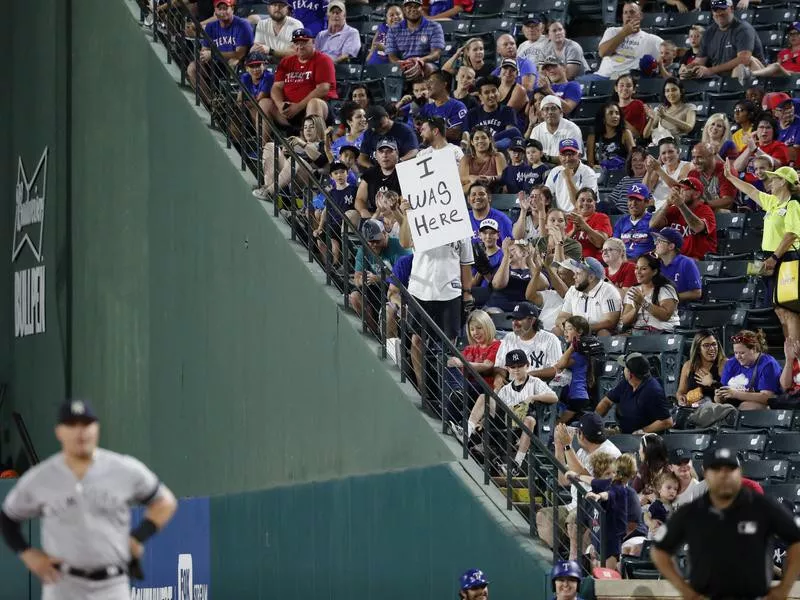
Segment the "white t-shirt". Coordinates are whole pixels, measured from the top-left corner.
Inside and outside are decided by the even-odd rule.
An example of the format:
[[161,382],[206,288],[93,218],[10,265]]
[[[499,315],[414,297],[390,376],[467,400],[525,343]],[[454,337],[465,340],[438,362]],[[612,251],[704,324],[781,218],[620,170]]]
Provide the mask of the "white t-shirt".
[[554,289],[549,289],[540,291],[543,301],[539,318],[543,329],[547,331],[551,331],[555,325],[556,319],[563,305],[563,299]]
[[[639,70],[639,60],[646,55],[650,55],[657,59],[660,54],[660,45],[663,41],[659,36],[642,31],[635,34],[629,35],[619,44],[613,54],[603,57],[596,74],[611,79],[617,79],[620,75],[628,73],[632,70]],[[601,44],[607,42],[619,33],[623,27],[609,27],[605,32],[600,42]]]
[[498,393],[499,398],[510,408],[522,403],[528,401],[531,396],[545,394],[555,395],[545,382],[536,377],[528,376],[527,380],[521,388],[517,389],[515,384],[511,382],[502,387]]
[[285,52],[292,49],[292,33],[297,29],[305,27],[302,22],[294,18],[287,16],[283,26],[277,35],[275,35],[273,26],[274,22],[272,18],[261,19],[256,26],[254,40],[254,44],[262,44],[275,51]]
[[566,118],[562,117],[558,127],[554,133],[550,133],[548,129],[547,123],[543,122],[535,126],[531,132],[530,138],[538,140],[542,145],[544,154],[556,157],[559,153],[559,144],[561,140],[570,138],[576,140],[581,149],[583,149],[583,140],[580,128],[574,123]]
[[[579,448],[576,452],[576,457],[579,462],[590,475],[595,476],[591,469],[589,459],[594,452],[602,452],[610,455],[615,459],[623,453],[609,440],[605,440],[593,453],[588,453],[583,448]],[[577,507],[578,493],[577,488],[573,485],[571,488],[571,501],[567,508],[569,510],[573,510]],[[590,484],[580,483],[587,491],[591,489]]]
[[470,238],[424,251],[415,251],[410,276],[408,289],[412,296],[422,301],[444,301],[451,300],[461,295],[462,291],[461,278],[461,265],[470,265],[474,263],[473,251]]
[[[660,210],[666,203],[671,189],[660,177],[658,182],[652,191],[652,197],[654,201],[656,211]],[[671,171],[662,165],[662,167],[669,176],[677,181],[683,178],[678,176],[685,167],[692,168],[692,163],[681,160],[676,168]],[[684,172],[688,175],[688,170]]]
[[[673,312],[669,320],[665,322],[658,319],[648,311],[644,310],[640,308],[634,325],[635,329],[653,328],[662,331],[672,332],[676,326],[680,324],[677,307]],[[661,287],[659,294],[659,301],[670,299],[678,301],[677,291],[671,286]],[[641,286],[635,286],[630,288],[625,297],[624,304],[634,305],[632,291]],[[644,295],[646,300],[652,302],[653,291]]]
[[690,483],[684,491],[678,495],[672,506],[676,509],[681,506],[689,503],[703,495],[707,490],[707,485],[705,481],[699,481],[696,479],[692,479]]
[[504,337],[496,355],[495,366],[504,368],[506,354],[512,350],[519,349],[525,352],[528,356],[530,364],[530,370],[536,370],[551,367],[561,358],[563,351],[558,337],[548,331],[540,330],[529,340],[521,340],[513,331]]
[[517,57],[527,59],[534,63],[538,67],[542,60],[548,57],[544,53],[549,41],[547,36],[543,35],[535,42],[527,40],[520,44],[517,50]]
[[[444,147],[440,150],[451,152],[453,155],[457,164],[459,164],[464,156],[464,154],[460,147],[450,143],[449,143]],[[417,156],[419,157],[423,157],[434,152],[436,150],[429,146],[419,149]]]
[[562,311],[573,316],[581,316],[585,318],[592,324],[602,321],[607,313],[620,311],[622,306],[620,291],[612,283],[605,281],[601,281],[593,288],[584,292],[580,292],[573,286],[568,289],[563,301]]
[[[564,166],[558,166],[549,171],[545,184],[551,191],[555,198],[556,206],[562,210],[568,212],[572,212],[574,208],[567,185],[566,179],[563,175],[564,170]],[[584,187],[588,187],[594,190],[595,194],[599,194],[598,187],[598,177],[594,169],[582,162],[577,169],[573,180],[578,191]]]

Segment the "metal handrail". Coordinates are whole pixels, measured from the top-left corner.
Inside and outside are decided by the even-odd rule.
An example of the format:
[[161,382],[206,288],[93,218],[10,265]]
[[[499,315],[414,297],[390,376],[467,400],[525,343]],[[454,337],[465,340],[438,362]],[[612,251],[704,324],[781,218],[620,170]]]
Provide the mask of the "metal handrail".
[[13,412],[12,417],[14,421],[28,459],[31,465],[37,465],[40,461],[38,454],[36,451],[23,417],[19,412]]
[[[528,515],[531,535],[536,538],[534,478],[542,475],[533,471],[533,465],[544,463],[554,477],[548,486],[554,507],[562,486],[557,482],[558,474],[567,471],[539,438],[503,402],[466,360],[458,349],[430,317],[401,283],[393,279],[392,283],[400,289],[402,302],[401,315],[411,308],[415,317],[423,321],[423,348],[431,337],[445,355],[456,357],[461,361],[465,385],[477,386],[486,397],[494,399],[506,425],[506,436],[513,426],[530,436],[531,444],[527,455],[529,496]],[[225,76],[224,93],[231,94],[233,88],[256,107],[257,113],[256,135],[259,158],[263,152],[261,126],[267,128],[276,146],[280,144],[285,154],[290,154],[293,175],[297,164],[305,168],[304,160],[287,144],[283,134],[260,108],[252,95],[245,89],[239,87],[239,78],[209,38],[198,19],[180,2],[175,8],[183,18],[193,23],[196,37],[193,44],[195,62],[198,58],[199,40],[204,37],[218,68]],[[325,196],[327,208],[336,212],[344,227],[342,238],[342,264],[348,268],[348,236],[354,236],[361,243],[362,251],[377,259],[378,255],[372,251],[361,233],[331,199],[324,184],[308,168],[309,183],[305,190]],[[314,256],[311,232],[306,229],[309,263],[316,259],[326,274],[326,284],[332,285],[334,274],[329,263],[330,233],[326,227],[326,244],[328,251],[321,261]],[[507,510],[513,509],[513,495],[511,471],[512,455],[505,452]],[[168,61],[174,60],[168,35],[158,30],[158,19],[154,17],[152,25],[153,39],[163,43],[167,52]],[[578,485],[579,510],[595,510],[602,518],[603,508],[595,502],[586,498],[584,489]],[[387,321],[385,304],[380,310],[381,324],[378,340],[381,345],[381,358],[386,358]],[[381,293],[385,299],[391,271],[381,260],[376,260],[381,272]],[[493,439],[491,421],[488,417],[489,403],[485,403],[483,436],[484,444]],[[276,151],[275,159],[274,216],[278,217],[280,208]],[[292,218],[292,239],[297,241],[297,206],[292,200],[288,205]],[[348,273],[344,272],[343,307],[348,310]],[[486,457],[483,462],[484,484],[490,484],[489,461]],[[558,519],[554,519],[554,540],[563,539],[563,532],[557,530]],[[553,543],[553,560],[559,559],[559,543]],[[362,330],[367,333],[366,308],[362,312]],[[400,319],[400,337],[404,339],[406,319]],[[462,458],[469,459],[470,455],[464,438]],[[200,105],[199,86],[195,85],[195,104]],[[232,147],[230,131],[226,127],[225,134],[228,147]],[[227,98],[226,106],[237,106],[236,99]],[[578,518],[578,532],[582,538],[583,520]],[[156,0],[152,0],[152,14],[156,16]],[[448,423],[443,414],[442,427],[445,432]],[[182,84],[186,79],[185,69],[181,68]],[[401,365],[401,382],[406,379]],[[246,163],[243,155],[241,165],[245,171]],[[253,175],[260,178],[260,167]],[[405,348],[401,346],[401,356],[405,357]],[[604,527],[601,527],[601,539],[604,539]],[[420,383],[421,393],[425,393],[424,386]],[[439,367],[443,370],[443,361],[439,361]],[[466,432],[465,413],[463,427]],[[547,488],[542,495],[547,496]]]

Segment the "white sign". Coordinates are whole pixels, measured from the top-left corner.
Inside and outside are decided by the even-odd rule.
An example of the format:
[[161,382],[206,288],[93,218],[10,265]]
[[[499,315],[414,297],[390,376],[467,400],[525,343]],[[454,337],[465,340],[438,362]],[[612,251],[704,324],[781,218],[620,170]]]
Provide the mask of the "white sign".
[[43,239],[47,177],[48,148],[46,146],[32,175],[28,177],[21,155],[18,160],[18,173],[15,192],[15,218],[13,236],[11,263],[15,263],[27,245],[37,265],[14,272],[15,324],[15,337],[22,337],[45,332],[45,267],[43,263]]
[[423,251],[439,247],[472,237],[473,233],[468,209],[460,180],[458,168],[453,152],[448,149],[435,151],[422,157],[416,157],[397,164],[396,168],[403,196],[409,200],[411,207],[407,214],[415,250]]

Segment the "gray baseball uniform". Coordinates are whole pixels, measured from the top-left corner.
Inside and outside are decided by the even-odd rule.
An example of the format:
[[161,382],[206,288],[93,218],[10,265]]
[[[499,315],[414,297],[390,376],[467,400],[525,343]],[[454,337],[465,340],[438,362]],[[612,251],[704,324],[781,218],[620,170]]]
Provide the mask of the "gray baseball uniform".
[[[126,565],[130,559],[130,509],[132,505],[146,503],[158,496],[161,488],[158,478],[136,458],[97,448],[94,460],[82,480],[78,480],[66,464],[62,453],[54,455],[28,471],[6,497],[2,510],[12,519],[18,521],[41,518],[42,549],[49,555],[62,561],[67,566],[89,571]],[[99,581],[65,575],[59,583],[43,586],[43,600],[75,600],[93,598],[128,600],[130,596],[128,578],[124,575]]]

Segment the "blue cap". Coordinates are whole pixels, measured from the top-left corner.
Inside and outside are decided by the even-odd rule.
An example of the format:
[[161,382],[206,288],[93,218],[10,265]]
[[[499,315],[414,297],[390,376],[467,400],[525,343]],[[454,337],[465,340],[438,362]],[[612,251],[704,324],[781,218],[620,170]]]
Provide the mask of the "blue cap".
[[291,38],[292,42],[308,39],[314,39],[313,34],[306,28],[298,28],[293,31]]
[[470,569],[460,576],[460,588],[462,592],[471,589],[485,586],[489,584],[484,573],[478,569]]
[[629,186],[626,196],[631,197],[639,198],[647,201],[650,197],[650,192],[649,187],[642,183],[634,183]]
[[787,33],[793,31],[795,31],[800,32],[800,22],[794,22],[789,25],[787,29]]
[[267,55],[262,52],[256,51],[252,51],[247,57],[245,61],[245,65],[258,64],[262,64],[268,61]]
[[88,402],[79,399],[66,400],[59,408],[58,415],[58,424],[72,424],[80,422],[87,423],[91,423],[98,420],[97,416]]
[[559,153],[562,153],[567,150],[571,150],[580,153],[581,151],[579,143],[575,139],[571,138],[565,138],[559,142]]
[[711,10],[722,10],[733,7],[733,3],[732,0],[712,0],[711,5]]
[[512,139],[509,149],[520,150],[524,150],[526,146],[525,139],[521,137],[517,137]]
[[684,240],[683,235],[675,228],[667,227],[669,228],[663,228],[657,231],[651,231],[651,235],[654,239],[659,238],[663,239],[670,243],[674,244],[677,251],[681,250]]
[[568,560],[564,560],[554,563],[551,573],[551,580],[555,581],[556,579],[567,578],[571,578],[580,581],[582,578],[580,567],[576,561]]
[[654,56],[647,54],[642,56],[639,62],[639,70],[642,75],[648,76],[652,76],[658,74],[658,63]]

